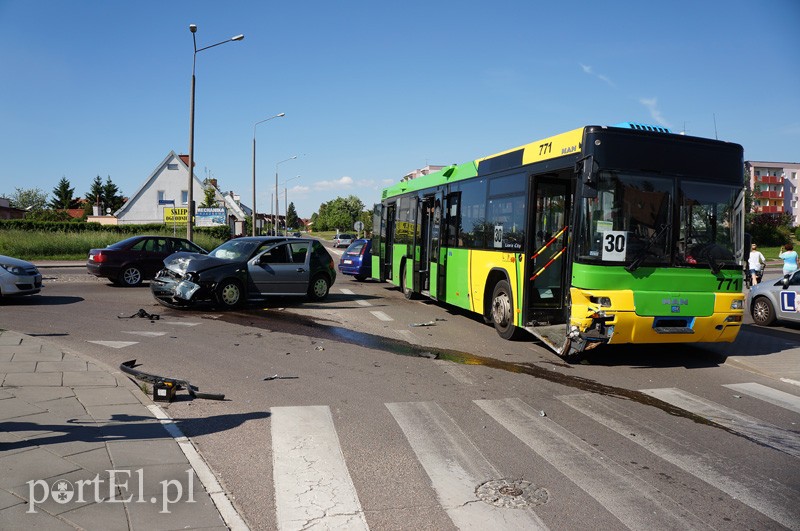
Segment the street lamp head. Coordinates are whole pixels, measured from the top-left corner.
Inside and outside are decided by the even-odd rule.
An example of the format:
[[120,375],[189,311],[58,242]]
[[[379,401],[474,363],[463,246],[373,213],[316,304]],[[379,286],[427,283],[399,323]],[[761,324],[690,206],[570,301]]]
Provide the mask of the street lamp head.
[[240,41],[244,39],[244,35],[242,34],[235,36],[230,39],[233,41]]
[[277,117],[284,117],[285,115],[285,113],[279,113],[279,114],[275,116]]
[[189,28],[191,33],[196,33],[197,29],[197,26],[194,24],[190,24]]

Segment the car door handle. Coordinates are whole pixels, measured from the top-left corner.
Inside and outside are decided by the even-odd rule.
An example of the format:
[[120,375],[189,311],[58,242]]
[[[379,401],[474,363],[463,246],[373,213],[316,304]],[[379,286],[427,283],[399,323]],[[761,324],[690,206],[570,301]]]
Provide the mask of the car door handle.
[[306,271],[305,268],[300,267],[295,270],[298,272],[304,272]]

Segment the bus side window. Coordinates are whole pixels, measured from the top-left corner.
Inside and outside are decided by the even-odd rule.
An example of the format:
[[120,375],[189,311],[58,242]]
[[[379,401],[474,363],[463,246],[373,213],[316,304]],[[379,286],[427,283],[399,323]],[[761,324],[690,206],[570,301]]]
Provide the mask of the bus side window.
[[459,212],[460,193],[452,193],[447,196],[446,203],[447,204],[446,219],[447,228],[445,245],[456,247],[463,247],[463,242],[460,241],[459,236],[460,217]]

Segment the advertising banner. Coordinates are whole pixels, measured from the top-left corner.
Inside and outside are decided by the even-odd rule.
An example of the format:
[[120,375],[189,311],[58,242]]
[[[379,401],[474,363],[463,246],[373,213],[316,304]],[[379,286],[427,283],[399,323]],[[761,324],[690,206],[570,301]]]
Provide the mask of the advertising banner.
[[199,227],[206,226],[218,226],[227,225],[226,221],[227,217],[226,208],[197,208],[195,216],[195,225]]
[[164,208],[163,210],[164,222],[174,224],[186,224],[188,220],[188,208]]

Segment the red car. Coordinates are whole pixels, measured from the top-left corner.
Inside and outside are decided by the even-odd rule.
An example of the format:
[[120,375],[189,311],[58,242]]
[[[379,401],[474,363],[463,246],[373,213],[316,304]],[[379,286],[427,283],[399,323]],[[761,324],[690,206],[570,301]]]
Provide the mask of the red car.
[[145,280],[152,279],[158,271],[164,267],[163,260],[174,253],[182,251],[207,254],[205,250],[188,240],[181,238],[162,236],[134,236],[108,246],[102,249],[90,249],[87,263],[87,269],[89,273],[99,277],[108,278],[117,284],[125,286],[138,286]]

